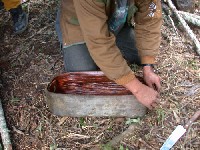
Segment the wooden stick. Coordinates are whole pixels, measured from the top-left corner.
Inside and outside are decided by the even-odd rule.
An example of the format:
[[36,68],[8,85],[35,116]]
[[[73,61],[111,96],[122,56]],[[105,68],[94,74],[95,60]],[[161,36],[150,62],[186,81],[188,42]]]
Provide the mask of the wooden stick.
[[1,99],[0,100],[0,130],[2,141],[4,146],[4,150],[12,150],[12,147],[9,134],[7,133],[9,132],[7,128],[6,122],[4,116],[4,114],[2,106]]
[[117,146],[120,142],[121,141],[125,138],[127,138],[133,136],[135,130],[137,125],[135,124],[133,124],[129,126],[128,129],[127,129],[123,132],[117,136],[115,137],[109,142],[107,144],[113,147]]
[[200,44],[196,36],[185,21],[179,14],[176,8],[172,2],[171,0],[167,0],[169,6],[175,14],[178,19],[183,26],[186,31],[196,46],[197,50],[197,52],[200,56]]
[[178,11],[178,13],[185,16],[189,16],[196,19],[200,20],[200,16],[198,15],[197,15],[187,12],[182,11]]
[[200,117],[200,110],[198,110],[190,119],[186,124],[184,128],[187,129],[188,129],[189,126],[196,120]]

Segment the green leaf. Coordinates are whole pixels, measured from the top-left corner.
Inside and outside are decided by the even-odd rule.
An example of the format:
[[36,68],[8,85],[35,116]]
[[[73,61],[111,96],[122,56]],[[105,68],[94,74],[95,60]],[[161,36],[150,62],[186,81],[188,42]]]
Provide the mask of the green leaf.
[[12,103],[16,103],[20,101],[21,100],[17,97],[15,97],[10,100]]
[[124,150],[124,148],[121,144],[120,146],[120,149],[118,150]]
[[57,147],[53,142],[50,146],[50,150],[55,150]]
[[156,111],[157,115],[157,119],[159,123],[162,122],[163,123],[165,117],[165,113],[163,109],[157,109]]
[[36,131],[38,131],[41,135],[42,129],[42,124],[41,121],[36,129]]
[[108,131],[112,131],[113,130],[112,127],[108,127],[107,129]]
[[106,144],[102,145],[102,150],[113,150],[112,146],[109,144]]
[[85,119],[82,117],[81,116],[79,120],[80,126],[85,126],[86,124],[85,123]]

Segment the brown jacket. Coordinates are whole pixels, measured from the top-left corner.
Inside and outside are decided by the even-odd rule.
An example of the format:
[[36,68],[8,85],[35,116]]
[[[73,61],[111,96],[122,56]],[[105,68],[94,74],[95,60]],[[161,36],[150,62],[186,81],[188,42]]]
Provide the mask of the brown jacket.
[[[61,15],[60,17],[63,42],[63,46],[66,47],[76,44],[81,43],[86,43],[90,53],[95,62],[105,74],[109,78],[119,84],[123,85],[129,82],[135,78],[134,74],[126,62],[115,43],[115,37],[108,29],[107,21],[113,11],[115,7],[115,0],[62,0],[61,5]],[[161,5],[160,0],[130,0],[130,2],[128,18],[133,18],[135,22],[136,45],[139,51],[139,54],[141,58],[142,64],[154,64],[156,55],[157,55],[161,39],[160,33],[160,29],[162,22],[162,18]],[[135,5],[139,10],[134,14],[131,10]]]

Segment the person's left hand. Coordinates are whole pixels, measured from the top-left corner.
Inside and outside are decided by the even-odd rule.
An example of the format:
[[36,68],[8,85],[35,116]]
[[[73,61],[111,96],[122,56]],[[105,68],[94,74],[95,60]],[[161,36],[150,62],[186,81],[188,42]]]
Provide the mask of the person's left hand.
[[153,68],[150,66],[144,66],[143,69],[143,76],[145,81],[148,86],[159,92],[160,92],[161,88],[161,79],[158,75],[154,73]]

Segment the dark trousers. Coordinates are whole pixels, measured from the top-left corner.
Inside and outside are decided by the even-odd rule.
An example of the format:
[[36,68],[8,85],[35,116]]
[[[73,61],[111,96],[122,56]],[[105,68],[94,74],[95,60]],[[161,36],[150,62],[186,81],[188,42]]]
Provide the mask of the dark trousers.
[[[63,53],[64,57],[64,63],[65,71],[67,72],[86,71],[95,71],[99,68],[97,66],[90,55],[87,47],[86,44],[78,44],[66,48],[62,48]],[[123,56],[128,62],[129,63],[134,64],[134,63],[139,65],[140,63],[140,59],[138,55],[138,51],[135,45],[135,43],[134,30],[130,27],[127,25],[120,31],[116,38],[116,44],[117,46],[120,50]]]

